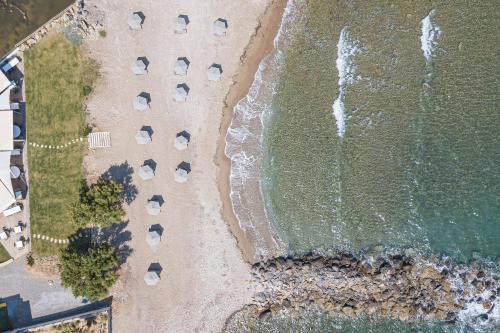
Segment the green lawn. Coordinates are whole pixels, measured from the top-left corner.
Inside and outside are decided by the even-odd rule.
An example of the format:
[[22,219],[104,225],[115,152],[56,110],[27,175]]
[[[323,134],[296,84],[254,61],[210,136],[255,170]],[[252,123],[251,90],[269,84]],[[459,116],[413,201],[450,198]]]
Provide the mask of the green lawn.
[[11,257],[5,248],[0,243],[0,263],[2,263],[10,259]]
[[[25,74],[27,113],[27,129],[28,141],[40,144],[59,145],[84,135],[86,124],[84,108],[85,94],[89,92],[93,81],[97,74],[97,70],[90,66],[91,62],[82,56],[80,48],[67,41],[61,34],[46,38],[32,49],[25,53]],[[82,177],[82,166],[85,149],[85,141],[60,150],[29,147],[28,152],[29,177],[30,218],[32,234],[40,234],[55,238],[66,238],[78,228],[71,222],[70,205],[78,199],[79,182]],[[33,253],[50,255],[55,254],[60,246],[41,240],[33,239],[32,247]]]

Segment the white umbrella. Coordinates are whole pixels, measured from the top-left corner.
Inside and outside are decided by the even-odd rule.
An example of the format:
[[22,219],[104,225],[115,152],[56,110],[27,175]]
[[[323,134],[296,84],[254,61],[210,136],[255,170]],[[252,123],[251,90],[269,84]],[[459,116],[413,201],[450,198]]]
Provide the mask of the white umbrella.
[[184,135],[180,134],[176,136],[174,145],[177,150],[182,150],[187,149],[189,140]]
[[161,240],[161,238],[160,234],[156,231],[149,231],[147,235],[146,236],[146,241],[151,247],[155,246],[159,244]]
[[149,107],[148,100],[145,96],[139,95],[137,96],[136,96],[133,102],[133,106],[136,110],[140,111],[144,111],[148,109]]
[[176,20],[176,22],[174,30],[175,33],[182,34],[187,32],[187,25],[189,24],[189,20],[187,15],[179,15]]
[[142,75],[147,73],[147,65],[143,59],[137,59],[131,67],[132,72],[137,75]]
[[152,200],[151,199],[148,203],[146,207],[149,215],[151,215],[155,216],[159,214],[161,212],[160,203],[156,201]]
[[21,173],[20,168],[14,165],[11,165],[10,167],[10,171],[11,179],[16,179],[20,177]]
[[177,102],[185,102],[187,98],[188,93],[188,89],[186,84],[178,84],[175,90],[174,96],[174,100]]
[[174,73],[177,75],[181,75],[183,76],[187,74],[187,72],[189,65],[189,61],[185,58],[178,58],[174,67]]
[[145,283],[150,286],[154,286],[155,285],[160,281],[160,277],[157,271],[149,271],[145,274],[144,279]]
[[140,130],[135,136],[136,143],[141,145],[150,143],[152,141],[150,136],[148,132],[146,131]]
[[175,181],[179,183],[183,183],[187,181],[188,177],[188,172],[185,170],[181,168],[177,168],[175,172]]
[[13,125],[13,137],[14,139],[18,138],[21,134],[21,130],[19,126],[17,125]]
[[130,28],[130,29],[135,30],[140,30],[142,27],[142,17],[138,14],[140,13],[134,13],[129,16],[127,21]]
[[227,21],[227,20],[220,18],[219,18],[213,23],[214,34],[218,36],[222,36],[226,35],[226,31],[228,26]]
[[144,165],[140,167],[139,171],[139,175],[142,180],[149,180],[153,178],[154,176],[154,170],[148,165]]
[[215,81],[219,80],[222,73],[222,68],[220,65],[216,64],[212,64],[209,68],[207,72],[207,76],[209,81]]

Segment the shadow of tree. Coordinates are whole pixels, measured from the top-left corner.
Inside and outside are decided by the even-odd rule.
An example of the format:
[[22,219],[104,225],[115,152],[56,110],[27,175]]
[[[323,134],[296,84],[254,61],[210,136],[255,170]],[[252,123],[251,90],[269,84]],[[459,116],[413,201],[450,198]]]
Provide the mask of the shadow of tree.
[[114,224],[109,227],[103,228],[100,230],[99,239],[99,243],[106,243],[116,248],[119,256],[119,263],[120,265],[124,264],[133,251],[127,243],[132,239],[130,230],[125,230],[129,222],[129,220]]
[[133,169],[126,161],[118,165],[112,165],[106,172],[101,175],[100,180],[104,180],[106,181],[113,180],[123,185],[123,196],[124,200],[128,205],[136,199],[138,192],[137,188],[132,182]]

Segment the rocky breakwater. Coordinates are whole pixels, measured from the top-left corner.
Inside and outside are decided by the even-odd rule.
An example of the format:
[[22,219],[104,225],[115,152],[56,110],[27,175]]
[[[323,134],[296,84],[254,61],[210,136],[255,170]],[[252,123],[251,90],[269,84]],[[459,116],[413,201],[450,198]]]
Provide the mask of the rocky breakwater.
[[459,265],[454,266],[448,259],[439,264],[432,264],[425,259],[398,254],[391,254],[378,257],[356,257],[346,253],[327,257],[312,255],[294,259],[279,258],[254,265],[253,272],[256,290],[251,312],[262,319],[274,315],[282,314],[301,315],[313,310],[351,317],[363,315],[383,316],[406,321],[431,320],[442,320],[450,322],[464,320],[479,324],[498,323],[500,311],[499,307],[500,287],[498,275],[475,264],[470,266]]
[[104,13],[96,6],[85,6],[84,3],[79,1],[67,8],[63,11],[16,45],[20,51],[25,51],[38,43],[43,38],[51,32],[55,31],[62,32],[76,36],[80,39],[97,36],[99,31],[103,29],[104,25]]

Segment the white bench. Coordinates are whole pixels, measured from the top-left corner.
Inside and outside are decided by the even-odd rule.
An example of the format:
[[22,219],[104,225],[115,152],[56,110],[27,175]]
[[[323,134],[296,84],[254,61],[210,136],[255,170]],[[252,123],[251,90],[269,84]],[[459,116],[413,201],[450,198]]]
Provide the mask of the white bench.
[[22,211],[21,207],[18,205],[15,206],[4,211],[3,214],[6,217],[13,215]]

